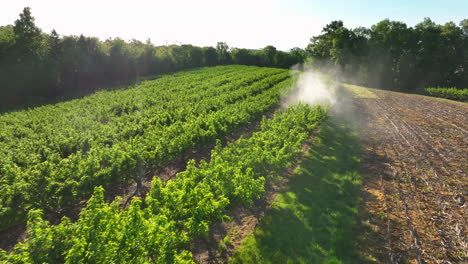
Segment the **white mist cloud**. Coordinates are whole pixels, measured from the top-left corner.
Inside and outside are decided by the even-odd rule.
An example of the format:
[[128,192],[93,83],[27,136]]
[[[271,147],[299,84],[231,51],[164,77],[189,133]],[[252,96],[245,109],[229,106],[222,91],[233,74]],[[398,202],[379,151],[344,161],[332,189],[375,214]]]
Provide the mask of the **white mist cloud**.
[[298,103],[303,103],[313,105],[317,104],[330,106],[334,106],[338,101],[334,91],[335,91],[333,83],[325,78],[324,76],[317,73],[310,69],[300,74],[299,78],[292,90],[287,97],[283,105],[288,105]]

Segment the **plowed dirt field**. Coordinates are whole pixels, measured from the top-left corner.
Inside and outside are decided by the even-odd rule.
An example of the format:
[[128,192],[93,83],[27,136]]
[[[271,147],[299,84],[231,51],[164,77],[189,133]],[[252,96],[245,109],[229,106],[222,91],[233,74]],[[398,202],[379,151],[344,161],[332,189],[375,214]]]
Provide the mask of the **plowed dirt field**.
[[356,98],[354,102],[361,117],[362,139],[364,150],[363,168],[367,177],[363,184],[362,218],[373,231],[368,236],[367,250],[382,263],[468,263],[467,216],[468,181],[467,177],[468,165],[468,105],[461,103],[415,95],[376,90],[371,90],[378,98]]

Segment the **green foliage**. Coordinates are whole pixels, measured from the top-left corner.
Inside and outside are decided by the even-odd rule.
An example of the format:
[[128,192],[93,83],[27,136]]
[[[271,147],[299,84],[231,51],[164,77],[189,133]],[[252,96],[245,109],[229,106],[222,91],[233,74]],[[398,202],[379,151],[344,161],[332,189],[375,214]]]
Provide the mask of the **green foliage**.
[[464,35],[468,35],[468,19],[466,19],[462,20],[459,24],[459,25],[463,31]]
[[236,64],[255,65],[260,65],[259,59],[253,51],[246,49],[241,49],[235,48],[231,50],[231,54],[233,62]]
[[235,64],[288,68],[304,59],[300,54],[300,49],[290,53],[286,52],[266,52],[277,49],[269,45],[263,50],[255,51],[243,50],[240,54],[237,49],[230,50],[226,42],[218,42],[216,48],[210,47],[203,48],[190,45],[176,45],[154,46],[149,39],[144,43],[137,40],[125,41],[119,38],[109,39],[102,41],[96,38],[83,36],[61,36],[54,30],[49,34],[42,33],[35,24],[30,8],[25,8],[14,25],[0,27],[0,105],[12,106],[17,104],[46,103],[51,99],[80,96],[88,94],[99,88],[125,85],[136,82],[151,75],[159,75],[186,69],[207,66]]
[[229,49],[228,45],[224,42],[218,42],[216,47],[216,51],[218,59],[218,63],[221,64],[227,64],[231,62],[231,57],[229,53]]
[[202,51],[204,59],[204,65],[208,66],[212,66],[217,64],[217,56],[216,49],[212,47],[204,47],[203,49],[202,47]]
[[422,87],[439,86],[455,86],[459,88],[464,87],[468,84],[468,77],[466,67],[468,60],[468,36],[466,28],[466,21],[462,21],[458,27],[453,21],[442,25],[438,25],[428,18],[413,27],[409,27],[404,23],[386,19],[375,24],[370,29],[364,28],[349,29],[345,27],[342,21],[334,21],[324,27],[321,35],[312,38],[306,50],[314,65],[324,71],[328,70],[344,80],[371,87],[395,90],[416,90]]
[[468,89],[458,89],[453,87],[451,88],[445,88],[440,87],[436,88],[426,88],[425,90],[427,94],[431,96],[440,97],[448,99],[466,102],[468,102]]
[[296,64],[304,62],[306,56],[305,51],[299,48],[294,48],[288,52],[278,51],[274,46],[268,45],[264,49],[258,50],[241,49],[235,48],[231,49],[230,53],[233,63],[235,64],[254,65],[271,67],[288,68]]
[[15,37],[14,28],[11,24],[7,26],[0,26],[0,60],[5,59],[3,58],[7,55],[7,51],[12,48],[11,47],[15,45]]
[[137,181],[140,169],[148,170],[183,155],[189,150],[215,140],[252,121],[279,102],[279,93],[292,82],[287,70],[241,66],[223,66],[179,73],[143,83],[131,89],[97,93],[81,99],[0,115],[0,230],[25,218],[24,213],[34,208],[42,209],[48,214],[60,216],[63,208],[89,196],[96,185],[107,187],[116,182]]
[[276,48],[270,45],[269,45],[265,47],[262,52],[261,61],[262,65],[275,65],[277,62],[277,52]]
[[65,219],[58,226],[52,226],[41,219],[40,212],[32,210],[29,215],[28,236],[25,242],[16,246],[14,251],[7,255],[3,253],[1,261],[11,262],[82,263],[193,263],[191,253],[181,250],[193,238],[206,235],[210,224],[223,218],[229,205],[236,203],[250,204],[265,192],[265,178],[276,177],[296,160],[303,142],[309,137],[311,132],[326,116],[322,108],[302,105],[289,108],[277,114],[271,119],[264,119],[260,129],[249,138],[243,138],[222,148],[219,143],[212,153],[210,163],[202,162],[196,166],[194,161],[189,162],[186,170],[164,184],[158,179],[153,180],[152,189],[143,202],[135,198],[128,209],[119,209],[119,199],[110,204],[104,203],[104,188],[96,187],[93,195],[75,223]]
[[38,53],[41,49],[42,39],[41,30],[35,26],[34,21],[35,19],[32,17],[30,8],[26,7],[20,15],[19,19],[15,21],[14,29],[15,37],[15,41],[16,49],[20,52],[19,57],[26,56],[38,56]]

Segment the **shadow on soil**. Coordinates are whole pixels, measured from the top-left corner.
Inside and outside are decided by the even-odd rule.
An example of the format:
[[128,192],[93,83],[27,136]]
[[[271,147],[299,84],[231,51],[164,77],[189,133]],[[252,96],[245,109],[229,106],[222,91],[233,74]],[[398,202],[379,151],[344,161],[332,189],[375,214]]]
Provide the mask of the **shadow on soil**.
[[345,116],[350,112],[344,112],[343,115],[337,114],[322,125],[320,132],[305,159],[295,173],[286,190],[280,194],[268,213],[253,233],[246,238],[241,246],[235,253],[230,263],[368,263],[373,262],[364,258],[358,249],[362,236],[362,228],[358,218],[360,201],[360,189],[362,178],[360,171],[360,151],[359,140],[356,126]]

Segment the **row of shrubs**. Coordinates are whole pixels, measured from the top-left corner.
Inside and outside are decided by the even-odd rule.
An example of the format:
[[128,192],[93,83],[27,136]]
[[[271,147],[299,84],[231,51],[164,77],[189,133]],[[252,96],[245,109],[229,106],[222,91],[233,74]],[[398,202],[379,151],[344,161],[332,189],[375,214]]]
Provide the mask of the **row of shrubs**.
[[464,89],[450,88],[445,88],[439,87],[437,88],[427,88],[425,89],[426,93],[430,95],[431,96],[440,97],[464,102],[468,102],[468,89]]

